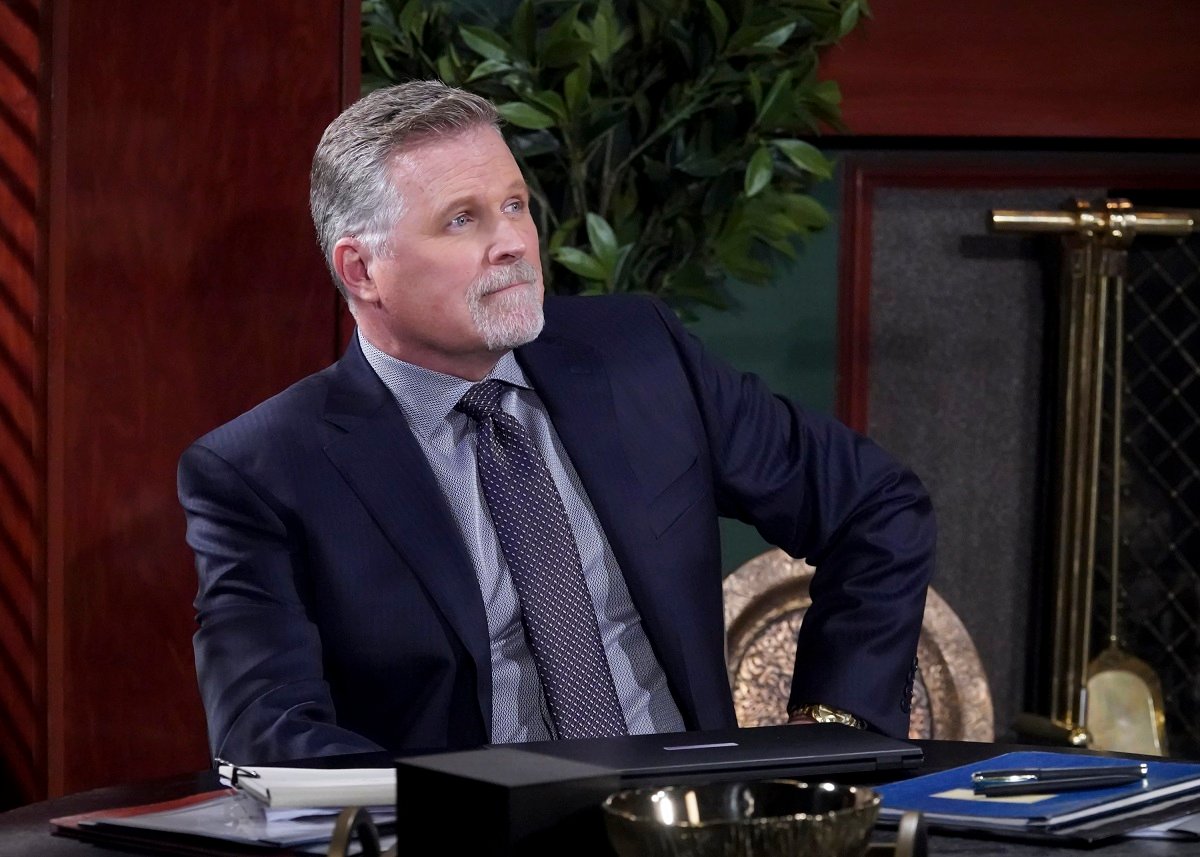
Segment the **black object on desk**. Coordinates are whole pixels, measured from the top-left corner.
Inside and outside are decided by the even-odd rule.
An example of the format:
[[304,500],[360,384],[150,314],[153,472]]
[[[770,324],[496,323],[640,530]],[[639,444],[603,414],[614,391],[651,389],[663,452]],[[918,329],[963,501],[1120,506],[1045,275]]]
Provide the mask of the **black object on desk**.
[[[809,779],[848,772],[871,773],[909,769],[921,763],[924,752],[915,744],[835,723],[802,726],[777,726],[501,745],[397,760],[397,824],[409,817],[434,826],[448,851],[481,857],[571,852],[575,855],[611,855],[599,806],[610,793],[632,786],[653,786],[777,778]],[[469,807],[471,822],[463,823]]]

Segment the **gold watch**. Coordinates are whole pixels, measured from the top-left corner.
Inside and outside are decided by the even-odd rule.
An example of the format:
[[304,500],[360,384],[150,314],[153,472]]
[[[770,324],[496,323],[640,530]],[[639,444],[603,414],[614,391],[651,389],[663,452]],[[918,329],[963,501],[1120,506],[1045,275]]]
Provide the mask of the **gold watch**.
[[788,712],[792,715],[800,714],[811,718],[818,723],[838,723],[860,729],[865,729],[865,723],[853,714],[824,704],[806,704],[797,707]]

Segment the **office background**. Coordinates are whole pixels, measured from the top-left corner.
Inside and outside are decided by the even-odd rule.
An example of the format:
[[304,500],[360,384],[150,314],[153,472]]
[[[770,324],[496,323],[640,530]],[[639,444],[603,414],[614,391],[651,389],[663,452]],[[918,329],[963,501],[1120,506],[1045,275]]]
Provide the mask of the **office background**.
[[[306,208],[308,160],[323,127],[358,92],[359,14],[356,0],[240,0],[221,4],[160,0],[5,0],[0,5],[0,805],[204,767],[208,762],[190,645],[195,580],[173,485],[177,456],[194,437],[337,357],[347,324],[313,241]],[[875,0],[875,17],[827,54],[822,73],[840,82],[849,134],[818,141],[839,163],[838,177],[818,190],[836,220],[771,287],[739,290],[740,310],[702,316],[694,330],[733,362],[764,375],[777,388],[868,429],[927,478],[952,520],[936,584],[967,623],[990,671],[1000,736],[1028,697],[1039,609],[1037,483],[1046,249],[1030,241],[997,241],[983,226],[988,207],[1051,207],[1068,194],[1101,197],[1116,188],[1177,192],[1185,202],[1199,189],[1200,59],[1193,46],[1200,11],[1192,0],[1066,0],[1050,5],[1029,0]],[[730,569],[765,547],[752,534],[731,526],[725,560]]]

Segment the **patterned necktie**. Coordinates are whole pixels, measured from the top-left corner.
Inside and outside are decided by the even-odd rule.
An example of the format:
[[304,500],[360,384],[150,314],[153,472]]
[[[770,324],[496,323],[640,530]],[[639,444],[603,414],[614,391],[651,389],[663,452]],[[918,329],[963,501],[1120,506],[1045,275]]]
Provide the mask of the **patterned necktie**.
[[626,735],[627,728],[600,638],[594,607],[585,583],[577,548],[562,501],[548,468],[525,428],[499,406],[504,383],[487,379],[469,388],[455,407],[476,422],[476,445],[479,475],[500,545],[518,594],[526,636],[554,723],[561,738]]

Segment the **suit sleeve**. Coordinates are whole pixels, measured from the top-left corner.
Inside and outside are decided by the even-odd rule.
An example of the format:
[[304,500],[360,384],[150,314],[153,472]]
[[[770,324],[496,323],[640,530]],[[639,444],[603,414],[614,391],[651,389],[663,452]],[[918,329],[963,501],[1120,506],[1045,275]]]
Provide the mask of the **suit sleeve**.
[[756,376],[735,371],[707,352],[666,307],[656,304],[660,317],[670,331],[700,407],[720,513],[754,525],[766,540],[817,568],[810,589],[812,600],[800,630],[789,708],[818,701],[854,713],[878,731],[901,737],[907,733],[917,641],[921,626],[927,587],[934,569],[936,534],[931,500],[917,477],[874,443],[836,421],[772,394]]
[[196,602],[198,629],[194,637],[197,674],[208,719],[210,745],[214,755],[239,764],[260,764],[291,759],[382,750],[376,743],[338,726],[329,688],[323,677],[321,640],[308,612],[304,552],[278,503],[214,451],[195,444],[182,455],[178,473],[179,496],[187,517],[187,541],[195,553],[199,584]]

